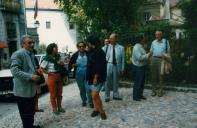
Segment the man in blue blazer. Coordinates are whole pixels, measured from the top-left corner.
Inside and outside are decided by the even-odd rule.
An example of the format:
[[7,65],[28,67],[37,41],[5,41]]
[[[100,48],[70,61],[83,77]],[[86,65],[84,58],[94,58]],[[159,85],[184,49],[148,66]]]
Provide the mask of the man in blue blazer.
[[13,74],[14,78],[13,80],[14,86],[13,90],[16,97],[18,107],[23,126],[23,128],[39,128],[39,126],[33,126],[34,120],[35,104],[36,86],[36,80],[37,82],[40,78],[40,76],[36,74],[39,72],[36,68],[35,69],[36,65],[34,61],[34,56],[32,52],[34,47],[34,43],[31,37],[26,35],[24,36],[23,36],[21,40],[21,44],[22,48],[13,53],[11,59],[11,73]]
[[109,102],[110,100],[110,88],[114,89],[113,90],[113,99],[116,100],[122,100],[122,98],[120,98],[118,90],[119,84],[119,79],[120,75],[122,75],[124,71],[125,57],[124,51],[124,47],[118,44],[117,41],[117,35],[116,33],[112,33],[110,36],[109,41],[110,39],[110,45],[109,43],[107,54],[106,52],[107,69],[107,77],[105,89],[105,102]]

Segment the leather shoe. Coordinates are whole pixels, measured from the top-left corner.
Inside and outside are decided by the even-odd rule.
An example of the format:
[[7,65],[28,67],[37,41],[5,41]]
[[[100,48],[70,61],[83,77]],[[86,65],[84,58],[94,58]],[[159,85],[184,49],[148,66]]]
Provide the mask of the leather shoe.
[[98,116],[100,112],[98,111],[94,111],[91,113],[91,117],[93,117]]
[[83,102],[82,105],[84,107],[87,105],[86,102]]
[[42,109],[36,109],[35,112],[44,112],[44,110]]
[[101,112],[100,115],[102,120],[106,120],[107,118],[106,114],[104,113],[106,112]]
[[122,100],[122,98],[118,97],[113,97],[114,100]]
[[109,102],[111,100],[109,99],[105,99],[105,102]]
[[143,96],[142,95],[141,99],[146,100],[147,98]]
[[139,99],[132,99],[135,101],[142,101]]
[[33,128],[42,128],[38,125],[34,125]]
[[89,104],[90,108],[94,108],[94,105],[93,104]]

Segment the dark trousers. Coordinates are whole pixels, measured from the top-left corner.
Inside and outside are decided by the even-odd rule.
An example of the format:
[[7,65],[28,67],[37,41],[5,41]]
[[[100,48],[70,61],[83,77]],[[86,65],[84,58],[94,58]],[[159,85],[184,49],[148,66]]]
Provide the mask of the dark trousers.
[[23,128],[33,128],[34,119],[35,109],[35,97],[29,98],[20,97],[16,97],[18,107],[21,119],[22,120]]
[[142,98],[143,94],[145,79],[145,66],[140,67],[138,66],[133,65],[133,73],[134,79],[133,94],[133,98],[134,100],[138,100]]

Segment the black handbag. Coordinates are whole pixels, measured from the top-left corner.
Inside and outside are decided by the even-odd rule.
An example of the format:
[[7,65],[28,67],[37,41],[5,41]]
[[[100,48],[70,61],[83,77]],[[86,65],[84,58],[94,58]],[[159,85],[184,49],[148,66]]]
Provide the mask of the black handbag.
[[60,72],[61,76],[64,77],[68,76],[69,72],[68,71],[64,66]]
[[36,80],[36,84],[40,85],[41,84],[45,83],[45,79],[43,74],[39,74],[40,78],[37,82]]

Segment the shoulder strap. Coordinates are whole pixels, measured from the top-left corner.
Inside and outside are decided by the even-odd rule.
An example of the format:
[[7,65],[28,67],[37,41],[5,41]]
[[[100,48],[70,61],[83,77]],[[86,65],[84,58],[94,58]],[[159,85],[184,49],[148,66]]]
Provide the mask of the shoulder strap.
[[166,53],[168,53],[168,47],[167,38],[165,42],[166,42]]

